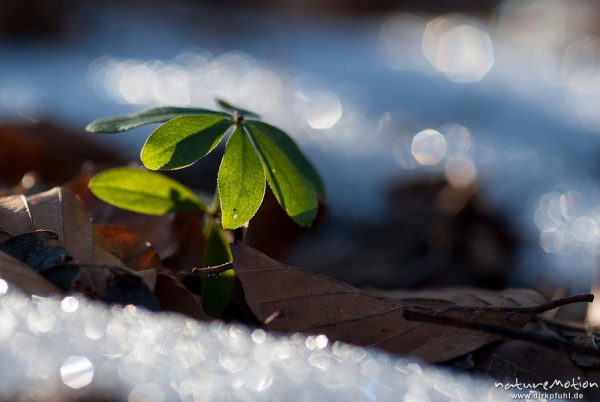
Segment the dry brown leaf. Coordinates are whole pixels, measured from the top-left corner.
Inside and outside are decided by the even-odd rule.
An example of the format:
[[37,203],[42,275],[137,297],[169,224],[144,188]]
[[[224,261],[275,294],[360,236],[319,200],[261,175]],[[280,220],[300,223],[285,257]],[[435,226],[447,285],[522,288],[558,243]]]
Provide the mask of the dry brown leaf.
[[26,293],[45,297],[52,295],[60,295],[62,292],[56,287],[42,276],[26,265],[5,253],[0,252],[0,277],[12,285],[16,286]]
[[190,293],[186,288],[179,284],[175,278],[165,274],[159,274],[157,277],[155,292],[154,292],[163,310],[175,312],[186,315],[199,320],[208,320],[209,318],[202,308],[199,298]]
[[[91,232],[85,227],[89,224],[84,209],[73,207],[77,201],[71,193],[60,188],[56,188],[51,190],[28,197],[17,195],[3,198],[0,202],[0,228],[15,236],[41,229],[48,230],[57,234],[59,238],[59,243],[79,262],[91,262],[92,250]],[[72,209],[71,213],[65,216],[64,211]]]
[[[111,250],[105,248],[108,243],[102,240],[99,234],[93,232],[92,226],[83,204],[71,190],[59,187],[30,196],[18,195],[0,198],[0,230],[15,236],[41,229],[50,231],[58,235],[58,245],[64,247],[73,258],[73,263],[78,264],[102,265],[121,268],[132,273]],[[153,270],[144,272],[141,276],[150,289],[154,288],[156,274]]]
[[171,276],[162,265],[155,250],[148,243],[143,241],[137,232],[129,228],[116,225],[94,225],[95,233],[105,243],[104,248],[123,260],[126,265],[137,270],[140,276],[153,268],[163,272],[155,276],[155,282],[152,287],[155,295],[163,310],[175,312],[200,320],[208,320],[208,317],[202,308],[200,298],[194,295],[181,284],[178,278]]
[[74,193],[67,189],[57,187],[48,191],[30,196],[16,195],[0,199],[0,230],[4,230],[14,236],[42,229],[56,233],[59,237],[58,241],[60,246],[64,247],[77,263],[100,263],[115,266],[122,266],[121,261],[101,247],[95,247],[91,224],[81,201],[76,197]]
[[482,305],[503,307],[537,305],[546,301],[543,297],[534,290],[519,288],[510,288],[499,291],[470,287],[451,287],[447,288],[436,288],[424,290],[376,290],[368,292],[391,299],[396,300],[401,300],[405,303],[409,303],[414,300],[415,304],[422,306],[434,307],[447,305],[449,303],[466,306],[473,306]]
[[[403,292],[399,300],[370,294],[338,281],[282,264],[251,248],[243,245],[232,245],[235,272],[242,284],[247,303],[258,319],[274,330],[289,332],[304,332],[324,334],[331,340],[338,340],[365,346],[375,346],[397,354],[409,354],[431,362],[442,362],[473,351],[501,338],[496,335],[472,330],[405,320],[402,315],[405,309],[419,308],[445,310],[444,315],[489,324],[495,324],[515,328],[523,326],[534,314],[530,311],[519,311],[518,307],[534,307],[544,302],[544,298],[534,291],[525,289],[511,289],[500,292],[476,290],[467,290],[431,292]],[[516,308],[512,311],[492,311],[489,306]],[[489,307],[480,310],[469,308],[456,309],[459,305]]]

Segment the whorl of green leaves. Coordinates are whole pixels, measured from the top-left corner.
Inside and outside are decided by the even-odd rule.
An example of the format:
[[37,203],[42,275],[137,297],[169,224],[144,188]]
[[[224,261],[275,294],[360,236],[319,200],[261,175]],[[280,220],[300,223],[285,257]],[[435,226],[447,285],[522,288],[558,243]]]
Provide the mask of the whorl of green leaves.
[[[141,161],[149,170],[174,170],[189,166],[208,154],[220,144],[225,136],[230,133],[218,174],[218,189],[222,214],[222,224],[224,228],[233,229],[240,227],[252,218],[262,203],[267,183],[281,206],[292,219],[302,226],[310,226],[316,216],[319,197],[324,197],[324,187],[319,175],[292,139],[282,130],[258,120],[259,115],[219,100],[219,105],[228,112],[193,108],[165,107],[149,109],[138,113],[96,120],[87,126],[87,131],[95,133],[116,133],[153,123],[162,123],[148,138],[141,151]],[[149,214],[161,214],[183,209],[206,210],[204,204],[185,186],[159,173],[127,168],[120,168],[98,174],[90,183],[90,188],[95,195],[107,202],[122,208]]]

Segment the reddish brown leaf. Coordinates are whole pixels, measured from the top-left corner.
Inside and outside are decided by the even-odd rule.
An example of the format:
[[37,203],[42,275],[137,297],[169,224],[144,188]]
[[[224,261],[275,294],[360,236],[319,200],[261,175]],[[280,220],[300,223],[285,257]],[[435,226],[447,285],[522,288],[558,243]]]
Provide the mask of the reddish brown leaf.
[[116,225],[99,225],[94,225],[94,229],[113,245],[115,248],[108,244],[104,247],[110,247],[111,252],[121,259],[129,267],[137,270],[154,268],[159,269],[163,268],[156,252],[149,244],[141,239],[137,232],[127,227]]
[[[410,354],[431,362],[442,362],[475,350],[500,338],[496,335],[465,329],[405,320],[402,311],[411,308],[437,309],[445,315],[478,322],[516,328],[523,326],[535,313],[519,307],[534,307],[545,301],[542,297],[534,291],[525,289],[510,289],[502,292],[462,289],[437,292],[404,292],[398,300],[367,293],[335,280],[282,264],[247,246],[233,244],[234,267],[243,287],[248,305],[260,321],[264,322],[274,316],[266,326],[275,330],[289,332],[304,332],[325,334],[332,340],[338,340],[366,346],[376,346],[397,354]],[[510,311],[472,308],[467,307],[511,307]]]

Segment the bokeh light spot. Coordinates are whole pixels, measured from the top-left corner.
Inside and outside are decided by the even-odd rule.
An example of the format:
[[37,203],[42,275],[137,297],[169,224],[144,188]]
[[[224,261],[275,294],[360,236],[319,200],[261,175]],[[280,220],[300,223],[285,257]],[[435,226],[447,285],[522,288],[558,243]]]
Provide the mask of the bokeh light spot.
[[66,386],[75,389],[79,389],[89,385],[92,381],[94,374],[94,367],[91,361],[86,356],[71,356],[63,363],[60,369],[61,378]]
[[427,129],[420,132],[414,136],[411,146],[411,153],[418,162],[423,165],[436,165],[445,157],[447,150],[446,142],[444,136],[440,133],[431,129]]
[[430,21],[427,25],[423,37],[422,48],[423,52],[435,69],[443,73],[452,81],[464,83],[478,82],[490,71],[495,62],[494,48],[490,37],[487,32],[465,17],[455,16],[441,16]]

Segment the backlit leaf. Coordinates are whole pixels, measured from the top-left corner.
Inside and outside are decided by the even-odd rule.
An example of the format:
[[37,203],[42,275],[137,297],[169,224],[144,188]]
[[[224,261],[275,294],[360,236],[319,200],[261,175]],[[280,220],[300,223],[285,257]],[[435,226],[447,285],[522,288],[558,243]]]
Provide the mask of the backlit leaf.
[[150,215],[164,215],[173,211],[196,210],[204,211],[206,207],[191,190],[174,180],[160,173],[131,168],[116,168],[99,173],[93,177],[89,184],[92,193],[105,202],[127,210]]
[[231,121],[220,116],[208,115],[198,115],[196,116],[183,116],[172,119],[155,130],[147,140],[141,152],[141,160],[146,167],[153,170],[164,169],[178,169],[189,166],[211,152],[219,143],[228,129],[231,125]]
[[166,122],[178,116],[198,114],[207,115],[215,115],[225,117],[229,116],[225,113],[198,108],[170,107],[158,107],[145,110],[137,113],[108,117],[95,120],[86,127],[86,131],[94,133],[116,133],[126,131],[141,126],[149,124]]
[[322,179],[311,163],[302,152],[292,138],[284,132],[276,127],[263,122],[250,120],[244,123],[249,126],[253,126],[270,136],[275,143],[281,148],[296,166],[311,182],[315,188],[319,196],[325,197],[325,191]]
[[258,124],[254,122],[246,127],[252,138],[261,158],[269,185],[278,202],[290,217],[301,226],[309,226],[316,216],[318,207],[317,198],[317,191],[311,180],[303,173],[297,162],[297,158],[291,156],[286,147],[290,144],[272,130],[267,130],[264,124]]
[[264,197],[266,184],[264,169],[248,135],[239,128],[237,128],[227,142],[225,154],[221,163],[218,175],[218,186],[222,212],[222,223],[224,228],[231,229],[238,228],[252,218],[260,206]]

